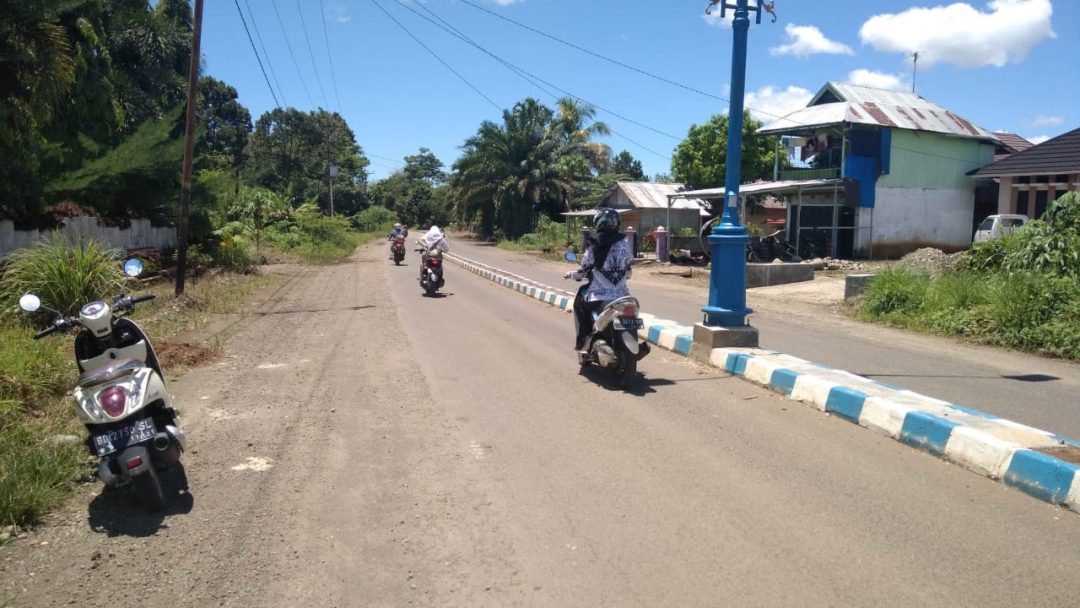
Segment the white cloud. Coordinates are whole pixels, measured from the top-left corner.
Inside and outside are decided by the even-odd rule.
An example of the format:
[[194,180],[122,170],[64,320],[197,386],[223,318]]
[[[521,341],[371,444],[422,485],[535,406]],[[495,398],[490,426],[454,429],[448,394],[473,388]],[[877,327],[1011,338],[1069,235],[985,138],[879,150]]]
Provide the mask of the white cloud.
[[1059,126],[1064,124],[1064,118],[1057,116],[1053,116],[1041,115],[1025,122],[1028,127],[1036,127]]
[[920,52],[919,65],[929,67],[939,63],[947,63],[963,68],[975,68],[987,66],[1001,67],[1009,63],[1022,63],[1034,46],[1043,40],[1056,36],[1051,27],[1052,6],[1050,0],[992,0],[986,6],[987,12],[961,2],[930,8],[917,7],[895,14],[876,15],[865,22],[860,30],[861,41],[880,51],[910,54],[916,51]]
[[1052,138],[1043,134],[1039,136],[1029,137],[1024,138],[1026,139],[1034,144],[1040,144]]
[[905,91],[910,90],[910,83],[900,76],[866,69],[857,69],[849,73],[847,81],[850,84],[875,88],[899,91]]
[[775,88],[771,86],[765,86],[755,91],[745,93],[745,106],[757,119],[761,120],[767,124],[781,117],[805,107],[813,96],[812,91],[796,86],[789,86],[783,89]]
[[792,55],[799,58],[803,58],[815,54],[837,54],[854,55],[853,50],[848,46],[839,42],[829,40],[816,26],[804,26],[789,24],[784,28],[790,42],[770,49],[770,53],[775,56],[784,55]]
[[334,2],[326,4],[325,11],[326,16],[335,21],[342,24],[348,23],[351,19],[347,7],[341,2]]

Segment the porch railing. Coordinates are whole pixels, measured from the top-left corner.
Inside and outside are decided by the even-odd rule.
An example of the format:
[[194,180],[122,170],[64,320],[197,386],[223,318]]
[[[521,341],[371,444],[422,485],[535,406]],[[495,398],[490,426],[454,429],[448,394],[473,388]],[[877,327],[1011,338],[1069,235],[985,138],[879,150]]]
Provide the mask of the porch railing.
[[828,168],[826,169],[796,169],[780,171],[779,174],[780,179],[785,181],[796,180],[809,180],[832,179],[837,179],[841,177],[841,173],[840,168]]

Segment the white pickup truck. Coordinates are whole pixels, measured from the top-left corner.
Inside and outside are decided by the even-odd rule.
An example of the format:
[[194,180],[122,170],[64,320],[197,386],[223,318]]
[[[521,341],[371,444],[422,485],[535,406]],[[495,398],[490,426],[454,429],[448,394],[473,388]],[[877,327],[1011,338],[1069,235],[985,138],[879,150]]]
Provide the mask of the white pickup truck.
[[999,238],[1011,233],[1029,221],[1027,216],[1015,214],[998,214],[988,216],[977,228],[974,237],[975,242]]

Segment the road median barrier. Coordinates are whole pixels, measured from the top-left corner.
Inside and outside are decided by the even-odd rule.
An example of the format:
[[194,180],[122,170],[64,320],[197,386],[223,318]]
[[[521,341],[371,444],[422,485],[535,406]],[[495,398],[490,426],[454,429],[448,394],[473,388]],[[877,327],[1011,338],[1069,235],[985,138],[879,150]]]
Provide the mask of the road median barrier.
[[[1055,455],[1067,452],[1080,456],[1080,443],[1045,431],[962,406],[771,350],[758,348],[715,348],[707,360],[714,367],[807,404],[819,410],[961,466],[973,472],[1004,483],[1041,500],[1080,512],[1080,466]],[[446,258],[473,273],[567,312],[571,312],[575,294],[451,253]],[[688,357],[693,340],[693,327],[641,312],[644,325],[638,336],[659,347]]]

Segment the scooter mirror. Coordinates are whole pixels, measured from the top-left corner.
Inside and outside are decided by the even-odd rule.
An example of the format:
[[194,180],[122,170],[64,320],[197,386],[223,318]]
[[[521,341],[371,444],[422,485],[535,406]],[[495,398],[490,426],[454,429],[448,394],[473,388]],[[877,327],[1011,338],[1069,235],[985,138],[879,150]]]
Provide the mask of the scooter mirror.
[[124,273],[130,277],[136,277],[142,274],[143,270],[143,263],[137,258],[130,258],[124,264]]
[[576,262],[578,259],[577,255],[573,252],[571,251],[567,251],[564,255],[564,257],[567,261],[572,262]]
[[36,312],[41,306],[41,302],[38,296],[30,293],[22,295],[19,301],[19,305],[22,310],[28,313]]

